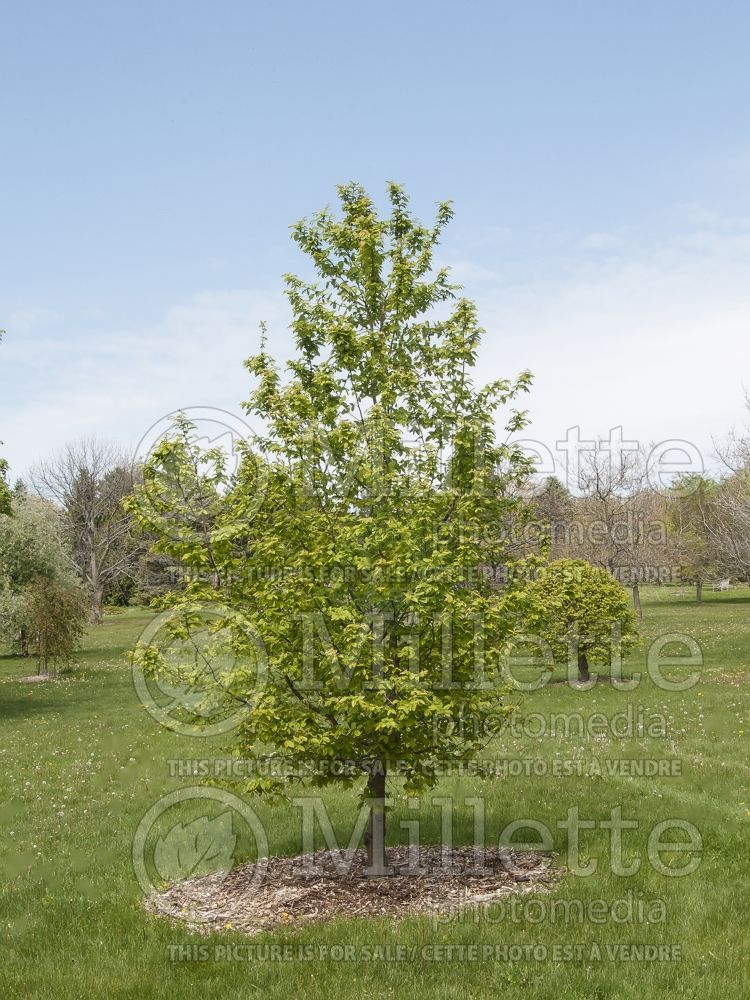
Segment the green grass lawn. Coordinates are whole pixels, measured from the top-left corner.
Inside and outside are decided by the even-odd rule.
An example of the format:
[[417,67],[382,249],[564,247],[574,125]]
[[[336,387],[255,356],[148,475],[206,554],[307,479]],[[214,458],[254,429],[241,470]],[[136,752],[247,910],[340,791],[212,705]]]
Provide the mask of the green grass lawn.
[[[464,800],[481,794],[485,799],[487,841],[496,843],[501,830],[515,818],[533,818],[549,827],[565,864],[565,832],[556,826],[572,805],[597,826],[582,836],[581,858],[598,860],[598,871],[587,877],[566,876],[549,899],[664,901],[664,922],[545,919],[473,918],[434,926],[430,919],[349,921],[265,934],[255,944],[390,946],[392,950],[347,962],[313,956],[285,961],[235,960],[170,961],[170,945],[243,943],[235,932],[207,938],[146,914],[131,862],[131,844],[140,819],[164,793],[194,781],[169,776],[167,760],[222,753],[225,742],[177,735],[159,726],[139,704],[124,655],[150,617],[134,609],[91,630],[77,668],[52,683],[19,683],[34,667],[20,658],[0,657],[0,688],[2,812],[0,850],[1,997],[84,998],[397,997],[660,998],[738,998],[750,995],[748,945],[750,793],[747,742],[750,731],[750,590],[708,595],[699,607],[670,587],[644,591],[645,644],[628,659],[627,671],[644,671],[645,645],[659,633],[684,632],[699,641],[706,659],[699,682],[688,691],[662,691],[646,675],[632,692],[601,683],[586,693],[555,683],[525,697],[516,725],[488,747],[488,757],[537,761],[540,774],[443,780],[434,793],[456,797],[455,843],[471,842],[473,810]],[[669,818],[688,820],[704,837],[700,867],[682,879],[659,873],[647,861],[647,840],[654,825]],[[538,721],[565,714],[623,713],[629,704],[636,718],[664,717],[667,735],[595,733],[584,738],[559,732],[537,736]],[[300,849],[299,811],[292,806],[251,802],[268,829],[271,852],[291,855]],[[641,858],[640,871],[627,878],[610,872],[609,832],[598,824],[617,806],[640,826],[625,835],[625,859]],[[355,813],[355,792],[326,790],[323,794],[341,841],[347,841]],[[674,760],[681,774],[650,777],[607,771],[607,760]],[[639,952],[606,951],[620,945],[678,945],[679,961],[639,960]],[[542,945],[546,952],[514,961],[486,956],[483,946]],[[422,840],[440,842],[439,808],[424,806]],[[390,841],[399,836],[398,820],[413,818],[404,800],[397,799],[390,821]],[[470,960],[472,952],[424,950],[432,945],[477,946],[480,959]],[[677,869],[687,857],[673,851],[664,860]],[[392,960],[397,945],[409,946],[403,961]],[[554,945],[570,946],[569,959],[553,952]]]

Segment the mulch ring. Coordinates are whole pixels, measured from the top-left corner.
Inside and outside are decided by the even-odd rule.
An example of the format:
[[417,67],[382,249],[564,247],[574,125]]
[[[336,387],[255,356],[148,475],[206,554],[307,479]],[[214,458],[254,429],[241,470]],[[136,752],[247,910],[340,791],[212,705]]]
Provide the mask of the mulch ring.
[[409,867],[409,847],[388,848],[388,862],[394,873],[385,879],[365,876],[366,856],[365,851],[322,851],[294,857],[273,857],[215,874],[184,880],[149,898],[146,905],[151,912],[183,921],[192,929],[214,932],[226,928],[252,935],[279,926],[292,927],[344,917],[387,917],[396,919],[412,915],[436,915],[490,903],[506,895],[550,891],[563,874],[550,855],[501,849],[487,849],[480,868],[472,846],[445,851],[439,846],[419,849],[419,872]]

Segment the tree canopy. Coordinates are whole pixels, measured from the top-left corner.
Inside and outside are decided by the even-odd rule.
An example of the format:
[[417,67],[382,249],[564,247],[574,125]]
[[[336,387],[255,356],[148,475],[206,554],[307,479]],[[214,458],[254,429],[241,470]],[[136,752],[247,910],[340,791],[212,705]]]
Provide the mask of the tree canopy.
[[[483,744],[482,729],[455,725],[468,714],[477,720],[509,710],[501,680],[500,655],[518,628],[525,598],[522,574],[507,573],[505,587],[498,587],[491,572],[511,560],[503,527],[509,519],[530,516],[519,489],[529,473],[529,462],[517,448],[496,439],[496,413],[505,405],[508,433],[524,427],[525,413],[512,408],[531,383],[529,372],[482,386],[476,384],[477,352],[482,334],[474,305],[450,282],[447,269],[434,269],[434,251],[453,210],[441,203],[433,226],[418,223],[400,186],[388,188],[389,213],[382,217],[362,187],[353,184],[339,188],[341,215],[325,211],[293,227],[293,238],[313,264],[315,280],[285,276],[297,352],[283,374],[264,342],[246,365],[257,381],[246,406],[265,426],[255,454],[248,449],[237,476],[229,477],[221,453],[200,454],[185,420],[178,435],[157,449],[131,504],[143,528],[158,536],[157,548],[194,570],[195,578],[172,601],[174,634],[201,626],[201,607],[214,608],[211,630],[232,648],[235,664],[217,675],[227,699],[245,700],[250,709],[239,732],[238,749],[248,753],[265,744],[294,768],[317,762],[316,781],[365,779],[372,809],[366,841],[373,871],[383,872],[385,776],[398,770],[410,788],[425,787],[441,762],[472,755]],[[136,659],[148,669],[169,670],[163,651],[153,645],[136,651]],[[205,684],[189,664],[183,666],[182,679]],[[264,668],[258,666],[258,638],[264,647]]]
[[9,514],[0,514],[0,636],[4,641],[18,643],[22,652],[27,652],[30,632],[26,611],[25,596],[29,588],[37,578],[42,577],[69,589],[76,586],[69,547],[66,543],[62,512],[49,502],[16,489],[12,494]]
[[589,662],[610,663],[614,652],[624,653],[634,645],[638,634],[636,617],[629,605],[623,587],[604,570],[583,560],[562,559],[549,562],[528,592],[527,624],[529,632],[545,641],[551,649],[555,662],[568,663],[571,658],[577,663],[580,681],[589,679]]

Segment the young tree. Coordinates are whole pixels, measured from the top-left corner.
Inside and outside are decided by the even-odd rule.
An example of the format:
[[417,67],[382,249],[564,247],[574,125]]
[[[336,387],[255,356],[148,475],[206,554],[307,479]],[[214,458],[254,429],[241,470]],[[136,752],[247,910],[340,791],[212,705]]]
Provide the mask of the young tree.
[[549,563],[528,591],[530,605],[527,614],[527,626],[529,633],[543,639],[550,647],[555,661],[568,663],[572,655],[577,659],[578,677],[581,682],[589,681],[589,663],[610,663],[613,653],[623,654],[635,644],[638,635],[636,617],[629,605],[623,587],[604,570],[583,560],[562,559]]
[[698,475],[681,478],[675,485],[674,494],[669,506],[670,527],[680,565],[682,580],[694,583],[696,588],[696,603],[702,603],[703,584],[717,575],[716,547],[713,535],[713,501],[718,489],[716,482]]
[[22,655],[28,654],[29,638],[29,624],[25,615],[24,594],[35,578],[41,576],[65,586],[72,586],[75,581],[70,558],[70,552],[65,540],[63,518],[59,509],[41,498],[29,495],[22,490],[16,490],[12,493],[10,514],[0,514],[0,637],[4,642],[16,644]]
[[600,442],[596,449],[582,453],[579,470],[579,486],[581,494],[576,500],[575,509],[582,531],[581,543],[571,548],[571,553],[605,569],[631,588],[633,605],[638,617],[642,617],[639,582],[649,569],[669,563],[666,526],[662,500],[648,485],[646,454],[642,448],[627,450],[612,449],[605,443]]
[[[210,630],[217,637],[224,634],[236,657],[235,666],[217,674],[226,696],[252,706],[240,731],[239,751],[252,754],[258,741],[270,745],[293,767],[319,762],[318,782],[365,779],[370,818],[366,840],[371,874],[385,874],[385,782],[399,760],[409,789],[431,784],[430,765],[472,755],[482,746],[482,720],[504,710],[500,656],[523,615],[524,591],[520,584],[499,589],[482,569],[508,563],[502,524],[525,510],[518,488],[530,466],[518,448],[495,441],[495,411],[529,388],[530,374],[478,388],[473,381],[481,332],[473,303],[457,296],[445,270],[433,271],[433,250],[453,211],[441,203],[434,227],[423,227],[413,217],[402,189],[389,186],[390,214],[383,219],[361,186],[340,187],[341,218],[326,211],[293,227],[294,240],[311,259],[318,281],[286,277],[297,351],[285,381],[264,345],[247,366],[259,381],[246,406],[267,428],[259,456],[248,453],[235,479],[229,479],[220,453],[198,454],[188,424],[156,452],[131,505],[144,529],[159,535],[158,550],[172,556],[196,575],[173,600],[176,635],[201,626],[200,603],[222,601]],[[154,646],[136,650],[135,658],[148,669],[164,670],[166,660]],[[262,685],[252,663],[258,631],[267,658]],[[509,434],[525,425],[524,413],[510,412]],[[480,726],[456,725],[468,713]]]
[[131,493],[135,479],[135,472],[131,460],[114,446],[89,438],[66,446],[60,453],[37,465],[32,472],[32,484],[39,494],[58,504],[64,510],[74,566],[91,596],[91,613],[93,621],[101,622],[103,594],[121,577],[131,574],[143,549],[133,536],[131,519],[124,509],[123,500]]
[[39,574],[25,591],[23,602],[23,612],[28,625],[33,651],[38,663],[39,675],[49,675],[51,663],[69,663],[77,649],[79,641],[84,632],[88,614],[86,596],[77,584],[63,585]]

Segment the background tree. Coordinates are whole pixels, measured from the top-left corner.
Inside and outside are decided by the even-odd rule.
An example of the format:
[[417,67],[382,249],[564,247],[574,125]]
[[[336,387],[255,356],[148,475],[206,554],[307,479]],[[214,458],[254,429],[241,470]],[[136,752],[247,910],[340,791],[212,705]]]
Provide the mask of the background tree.
[[38,493],[58,504],[64,512],[74,567],[90,594],[92,620],[101,621],[103,599],[106,589],[114,587],[120,578],[131,576],[142,551],[142,545],[133,533],[131,518],[123,506],[123,500],[131,493],[135,479],[135,470],[131,460],[116,447],[93,438],[88,438],[66,446],[59,454],[39,464],[32,470],[31,481]]
[[[744,581],[750,581],[750,424],[746,424],[744,430],[733,430],[724,443],[717,446],[717,454],[727,471],[711,494],[710,500],[705,507],[704,529],[714,551],[719,571],[724,575]],[[750,412],[750,396],[746,395],[746,407]]]
[[747,411],[747,417],[744,427],[739,430],[735,428],[727,435],[723,442],[715,442],[716,453],[723,466],[731,473],[747,472],[750,468],[750,393],[745,392],[745,407]]
[[8,464],[6,460],[0,457],[0,514],[9,514],[11,511],[11,492],[8,486],[7,480]]
[[132,577],[132,590],[129,594],[130,603],[148,604],[179,588],[183,581],[183,572],[178,562],[167,554],[151,551],[150,547],[158,540],[152,536],[141,536],[141,544],[146,547],[139,558]]
[[23,599],[23,613],[28,626],[32,652],[37,658],[39,675],[49,675],[51,664],[68,664],[72,659],[84,632],[88,615],[88,604],[86,596],[79,586],[70,584],[64,585],[38,574],[26,590]]
[[571,554],[604,568],[623,583],[631,587],[633,602],[637,615],[641,618],[640,580],[647,577],[650,569],[670,564],[667,546],[667,532],[662,500],[648,485],[646,458],[643,449],[618,450],[601,443],[597,448],[581,454],[579,477],[580,495],[576,498],[575,516],[580,522],[580,544],[570,547]]
[[584,560],[552,560],[528,590],[527,628],[530,634],[540,637],[550,646],[556,663],[568,662],[573,656],[577,663],[579,681],[589,681],[589,663],[611,664],[612,653],[623,654],[634,645],[638,636],[636,617],[629,605],[623,587],[602,568],[594,566]]
[[[423,227],[412,216],[401,188],[389,186],[390,215],[382,219],[361,186],[340,187],[342,217],[324,212],[293,227],[294,240],[311,259],[317,281],[286,277],[297,351],[285,380],[264,346],[247,364],[259,381],[247,406],[267,427],[260,460],[248,454],[234,480],[220,454],[199,455],[187,425],[155,453],[132,505],[144,529],[159,535],[159,546],[197,576],[173,599],[175,633],[201,626],[201,603],[222,601],[211,631],[227,637],[236,665],[217,675],[227,695],[252,707],[240,732],[238,751],[252,754],[260,741],[291,765],[321,764],[318,780],[350,783],[363,774],[371,812],[366,841],[371,874],[385,874],[385,781],[399,760],[409,789],[430,784],[429,765],[471,756],[483,745],[481,720],[504,711],[500,655],[523,615],[524,589],[511,583],[501,590],[480,570],[509,562],[507,541],[497,527],[522,513],[519,489],[530,465],[518,449],[495,441],[494,412],[529,387],[529,374],[477,388],[473,379],[481,333],[473,303],[458,297],[445,269],[433,272],[433,252],[452,211],[442,203],[434,227]],[[268,665],[262,691],[254,690],[255,629],[264,645]],[[148,669],[169,669],[159,649],[139,647],[134,656]],[[524,414],[511,412],[509,434],[524,426]],[[457,724],[467,713],[479,724],[477,729]]]
[[[9,514],[11,507],[11,495],[7,482],[8,462],[0,456],[0,514]],[[1,343],[5,331],[0,329],[0,341]]]
[[581,545],[581,538],[577,532],[575,500],[567,488],[556,476],[548,476],[534,492],[532,502],[536,517],[549,538],[549,554],[551,558],[563,558],[568,556],[572,547]]
[[0,639],[5,642],[15,644],[23,656],[27,654],[29,643],[29,625],[25,613],[24,593],[37,577],[43,577],[66,587],[74,586],[75,578],[67,542],[62,512],[51,503],[19,489],[12,493],[10,514],[0,514]]
[[717,568],[722,575],[745,581],[750,581],[750,468],[738,470],[723,478],[712,493],[705,507],[704,529],[715,556]]
[[717,490],[717,484],[711,479],[701,476],[681,477],[675,485],[674,495],[669,506],[670,527],[680,565],[681,576],[684,581],[694,583],[696,588],[696,602],[701,603],[704,582],[715,578],[718,571],[715,541],[712,537],[713,499]]

